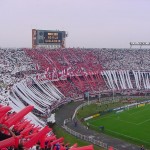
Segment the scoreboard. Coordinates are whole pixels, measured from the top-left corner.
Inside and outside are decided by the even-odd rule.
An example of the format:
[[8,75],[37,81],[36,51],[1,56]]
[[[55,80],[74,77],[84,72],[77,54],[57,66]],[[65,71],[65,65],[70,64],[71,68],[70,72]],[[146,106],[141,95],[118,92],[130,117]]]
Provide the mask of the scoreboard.
[[62,43],[62,32],[44,32],[44,43]]
[[41,47],[47,47],[45,46],[52,48],[56,48],[61,47],[59,48],[63,47],[61,48],[65,47],[65,39],[67,36],[66,31],[52,30],[40,30],[32,29],[32,48]]

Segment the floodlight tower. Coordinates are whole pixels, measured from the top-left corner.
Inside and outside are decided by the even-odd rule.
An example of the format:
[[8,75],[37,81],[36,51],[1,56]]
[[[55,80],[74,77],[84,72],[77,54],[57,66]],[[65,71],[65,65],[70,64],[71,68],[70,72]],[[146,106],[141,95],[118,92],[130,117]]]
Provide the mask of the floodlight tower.
[[143,46],[150,46],[150,42],[130,42],[129,45],[130,43],[130,48],[132,48],[132,46],[140,46],[140,50],[142,47]]

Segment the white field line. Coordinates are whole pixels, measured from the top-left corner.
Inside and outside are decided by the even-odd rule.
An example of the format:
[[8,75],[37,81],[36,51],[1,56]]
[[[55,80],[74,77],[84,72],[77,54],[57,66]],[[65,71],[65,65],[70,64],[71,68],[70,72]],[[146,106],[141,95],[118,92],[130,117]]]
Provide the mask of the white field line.
[[93,122],[91,123],[95,122],[100,119],[102,120],[104,118],[111,118],[115,120],[124,122],[129,123],[135,125],[140,125],[146,122],[150,121],[150,119],[148,119],[144,121],[139,123],[135,123],[124,120],[119,118],[119,115],[118,118],[115,118],[111,117],[113,114],[112,115],[101,118],[99,118],[90,122]]
[[[133,115],[139,113],[143,111],[149,110],[149,108],[147,109],[142,109],[136,112],[132,113],[128,113],[129,115]],[[130,110],[130,109],[129,108],[129,110]]]
[[115,120],[124,122],[136,125],[138,124],[124,120],[120,119],[118,115],[118,118],[117,118],[110,117],[114,115],[115,114],[111,114],[113,115],[102,117],[103,118],[99,118],[95,120],[91,121],[92,123],[98,121],[96,120],[102,119],[100,120],[107,118],[111,118]]
[[150,119],[148,119],[144,121],[137,124],[138,125],[140,125],[146,122],[150,121]]
[[[136,140],[141,142],[144,143],[150,144],[150,142],[138,139],[139,138],[134,138],[134,137],[123,134],[120,133],[115,131],[110,130],[105,128],[104,130],[105,130],[115,133],[119,135],[121,135],[125,137],[129,137],[128,138]],[[90,123],[90,126],[96,127],[98,126],[91,125]],[[118,139],[119,139],[119,138],[118,137]]]
[[138,139],[139,138],[136,138],[123,134],[116,132],[108,129],[104,129],[114,133],[121,135],[125,137],[131,138],[132,139],[137,140],[144,143],[150,144],[150,142]]
[[[101,115],[100,117],[99,115],[100,118],[97,118],[95,121],[95,119],[92,121],[90,122],[95,122],[100,119],[102,120],[102,119],[107,118],[112,118],[112,119],[124,122],[136,125],[140,125],[146,122],[150,121],[150,119],[144,120],[144,121],[139,123],[135,123],[124,120],[120,119],[118,115],[118,118],[117,118],[110,117],[114,115],[115,114],[110,114],[112,115],[102,117],[101,119]],[[150,109],[143,109],[137,112],[131,113],[132,114],[128,113],[126,114],[133,115],[137,113],[140,113],[141,111],[145,111]]]
[[[135,123],[131,122],[118,118],[112,118],[115,120],[124,122],[129,123],[134,125],[138,125]],[[113,117],[108,117],[111,118]],[[119,117],[119,116],[118,115],[118,117]]]
[[[139,113],[143,111],[145,111],[149,110],[149,108],[147,109],[142,109],[142,110],[129,114],[128,112],[129,115],[133,115]],[[150,121],[150,118],[148,119],[136,124],[136,125],[140,125],[146,122]]]

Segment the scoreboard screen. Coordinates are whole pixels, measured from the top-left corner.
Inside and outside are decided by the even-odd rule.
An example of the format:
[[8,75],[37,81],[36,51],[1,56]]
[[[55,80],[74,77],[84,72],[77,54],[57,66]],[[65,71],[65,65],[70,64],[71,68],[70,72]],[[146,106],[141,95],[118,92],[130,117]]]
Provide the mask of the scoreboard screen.
[[62,43],[62,32],[44,32],[44,43]]
[[32,29],[32,47],[35,48],[37,46],[57,46],[64,47],[65,39],[67,36],[66,31],[52,30],[42,30]]

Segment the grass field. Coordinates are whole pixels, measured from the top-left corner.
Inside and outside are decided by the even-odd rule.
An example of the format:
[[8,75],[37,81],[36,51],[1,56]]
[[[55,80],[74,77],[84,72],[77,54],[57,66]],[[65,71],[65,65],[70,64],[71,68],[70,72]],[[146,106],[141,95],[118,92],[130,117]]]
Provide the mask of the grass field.
[[106,115],[101,116],[97,118],[89,120],[88,122],[91,128],[98,130],[100,132],[99,126],[104,126],[104,130],[103,132],[112,136],[123,139],[130,142],[140,145],[144,145],[146,147],[150,149],[150,105],[145,105],[145,106],[137,108],[133,108],[120,113],[110,113]]

